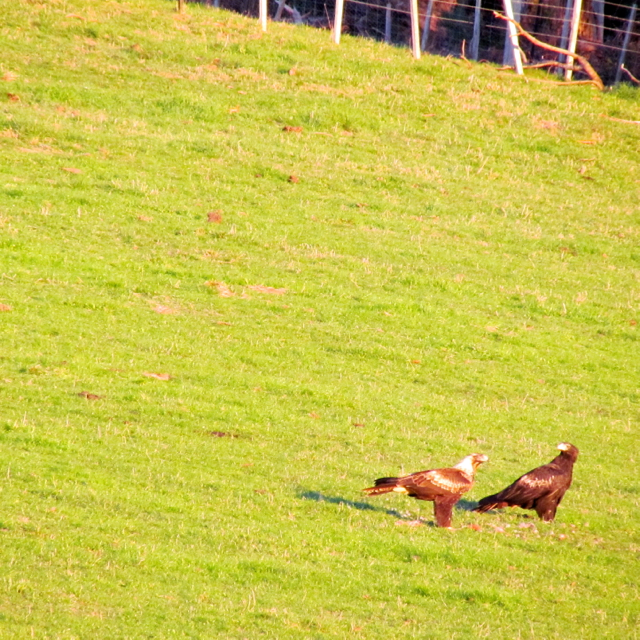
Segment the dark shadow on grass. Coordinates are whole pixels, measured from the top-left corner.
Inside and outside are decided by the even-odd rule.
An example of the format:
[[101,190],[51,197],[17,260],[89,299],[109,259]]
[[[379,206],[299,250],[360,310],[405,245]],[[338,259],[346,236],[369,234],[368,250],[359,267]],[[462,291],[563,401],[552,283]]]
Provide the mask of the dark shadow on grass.
[[478,502],[462,499],[454,506],[458,510],[467,511],[471,511],[478,506]]
[[336,496],[328,496],[316,491],[301,491],[297,494],[300,498],[317,502],[325,502],[333,504],[343,505],[350,508],[365,511],[374,511],[381,512],[402,520],[414,520],[414,517],[403,514],[396,510],[373,506],[367,502],[361,501],[354,501]]
[[491,509],[480,515],[495,516],[508,516],[513,517],[517,519],[524,520],[537,521],[543,524],[547,524],[536,515],[535,512],[529,513],[521,510],[517,511],[506,508],[499,508]]

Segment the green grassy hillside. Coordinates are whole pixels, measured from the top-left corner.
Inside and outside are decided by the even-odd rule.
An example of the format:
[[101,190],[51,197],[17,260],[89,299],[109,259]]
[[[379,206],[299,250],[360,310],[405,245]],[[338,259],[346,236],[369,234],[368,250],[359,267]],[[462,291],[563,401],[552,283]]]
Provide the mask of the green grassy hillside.
[[[168,0],[0,2],[0,404],[0,638],[357,638],[628,639],[640,636],[638,427],[640,392],[640,159],[640,96],[629,88],[601,94],[589,87],[559,87],[540,74],[524,80],[493,67],[434,57],[413,61],[408,51],[348,37],[336,48],[326,32],[274,23],[263,36],[254,20],[194,5],[182,16]],[[454,531],[433,528],[431,505],[395,496],[366,499],[360,491],[377,477],[453,464],[473,450],[489,455],[475,486],[454,512]],[[528,512],[471,513],[475,501],[552,457],[561,440],[580,447],[574,482],[553,524],[542,524]]]

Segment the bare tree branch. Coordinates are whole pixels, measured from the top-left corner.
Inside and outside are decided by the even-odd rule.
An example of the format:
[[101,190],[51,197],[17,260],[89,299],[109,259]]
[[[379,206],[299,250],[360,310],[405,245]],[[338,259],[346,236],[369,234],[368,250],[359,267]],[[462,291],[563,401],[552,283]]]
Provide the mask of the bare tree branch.
[[470,69],[474,67],[472,65],[470,62],[466,57],[465,52],[466,41],[467,40],[463,39],[461,47],[461,55],[460,57],[466,64]]
[[612,120],[618,122],[640,125],[640,121],[631,120],[618,118],[616,117],[608,116],[603,114],[603,117],[608,118],[606,119]]
[[514,24],[517,30],[517,35],[524,37],[535,45],[547,50],[557,53],[563,54],[577,61],[582,68],[582,71],[590,78],[590,82],[600,90],[604,90],[604,85],[600,77],[591,65],[586,58],[576,53],[573,53],[565,49],[544,43],[533,36],[523,29],[521,25],[516,21],[498,12],[494,11],[494,15],[498,18]]
[[569,65],[555,61],[551,60],[527,66],[523,68],[532,69],[551,67],[563,68],[564,69],[571,68],[575,71],[574,65]]
[[622,63],[621,68],[621,70],[627,74],[634,84],[640,85],[640,80],[633,76],[629,70]]

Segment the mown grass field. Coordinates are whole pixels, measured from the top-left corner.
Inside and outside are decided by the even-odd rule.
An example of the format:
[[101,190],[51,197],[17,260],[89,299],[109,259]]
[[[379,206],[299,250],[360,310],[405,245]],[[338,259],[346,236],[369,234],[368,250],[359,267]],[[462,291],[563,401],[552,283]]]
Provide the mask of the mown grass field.
[[[274,23],[263,36],[254,20],[194,5],[178,16],[173,3],[159,0],[0,2],[0,336],[0,638],[354,638],[631,639],[640,636],[638,447],[640,332],[640,126],[640,94],[627,87],[608,92],[551,85],[542,74],[524,81],[496,68],[433,57],[412,61],[408,51],[347,37],[335,48],[326,32]],[[454,515],[454,531],[432,528],[432,506],[395,496],[367,500],[360,492],[377,477],[449,465],[475,450],[491,457]],[[475,501],[552,457],[561,440],[580,447],[574,482],[553,524],[545,525],[524,512],[472,514]]]

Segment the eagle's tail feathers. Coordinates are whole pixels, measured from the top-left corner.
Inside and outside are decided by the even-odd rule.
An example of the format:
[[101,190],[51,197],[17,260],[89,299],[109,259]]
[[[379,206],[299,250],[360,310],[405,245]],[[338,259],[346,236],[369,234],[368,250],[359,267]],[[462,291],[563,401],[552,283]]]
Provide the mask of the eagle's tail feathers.
[[386,485],[391,485],[395,486],[396,485],[399,478],[395,477],[382,477],[384,478],[379,478],[375,480],[375,486]]
[[499,501],[499,494],[494,494],[481,499],[477,507],[473,511],[481,513],[484,513],[490,510],[506,506],[506,503]]
[[363,489],[368,495],[379,495],[387,493],[392,492],[397,485],[399,478],[393,477],[387,477],[383,478],[375,479],[375,486]]

